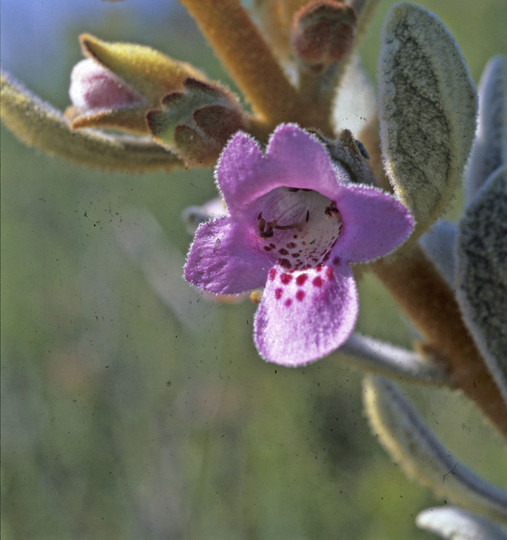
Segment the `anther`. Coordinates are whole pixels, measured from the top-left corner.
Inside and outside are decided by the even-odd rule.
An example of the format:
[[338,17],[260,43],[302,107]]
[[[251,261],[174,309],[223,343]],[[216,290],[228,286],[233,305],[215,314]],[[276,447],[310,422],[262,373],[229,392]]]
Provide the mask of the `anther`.
[[334,203],[332,203],[325,208],[325,215],[329,217],[331,217],[339,215],[339,212],[337,208]]

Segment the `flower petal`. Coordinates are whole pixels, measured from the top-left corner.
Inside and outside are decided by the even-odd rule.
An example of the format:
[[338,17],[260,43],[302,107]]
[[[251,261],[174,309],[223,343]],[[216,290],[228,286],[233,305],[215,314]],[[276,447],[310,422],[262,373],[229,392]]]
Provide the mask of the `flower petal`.
[[259,353],[268,361],[287,366],[299,366],[316,360],[328,354],[340,346],[349,336],[355,324],[358,311],[358,296],[352,273],[347,265],[340,264],[333,267],[329,266],[290,273],[280,266],[275,266],[269,271],[269,275],[259,308],[256,314],[254,325],[254,337]]
[[190,249],[184,271],[186,280],[200,288],[220,294],[237,294],[263,286],[268,272],[272,264],[264,254],[254,247],[254,239],[249,238],[250,234],[242,221],[233,220],[228,216],[200,225]]
[[362,185],[351,185],[347,186],[339,185],[340,193],[336,203],[343,220],[343,227],[340,235],[334,247],[332,255],[336,255],[347,262],[364,262],[387,254],[408,238],[414,226],[414,222],[407,208],[392,196],[376,188]]
[[[282,124],[274,132],[267,147],[266,156],[262,154],[257,142],[250,136],[241,132],[234,136],[224,150],[219,160],[216,171],[217,182],[225,200],[229,211],[233,216],[243,212],[252,201],[279,187],[289,187],[315,190],[332,200],[337,196],[338,181],[335,173],[341,169],[337,166],[333,169],[330,159],[324,147],[317,138],[293,124]],[[351,180],[343,169],[343,181]]]
[[258,191],[261,183],[266,176],[263,171],[266,167],[266,163],[260,147],[254,138],[243,132],[239,132],[232,138],[223,151],[218,162],[215,173],[218,186],[221,191],[229,212],[233,215],[240,212],[253,200],[258,197]]
[[[270,172],[274,181],[279,180],[275,187],[282,186],[314,190],[333,200],[337,195],[338,181],[335,172],[341,170],[338,165],[333,169],[329,155],[323,145],[317,138],[293,124],[285,124],[278,127],[274,132],[270,140],[266,153],[270,163]],[[350,182],[350,176],[343,170],[343,181]]]

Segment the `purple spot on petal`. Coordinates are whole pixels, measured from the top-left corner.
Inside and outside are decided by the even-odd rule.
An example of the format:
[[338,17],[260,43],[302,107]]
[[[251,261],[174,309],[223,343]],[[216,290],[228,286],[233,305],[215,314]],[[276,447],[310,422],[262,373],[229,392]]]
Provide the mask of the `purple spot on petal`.
[[289,274],[285,273],[283,273],[282,275],[281,273],[280,279],[283,284],[286,285],[291,281],[293,276]]
[[283,289],[281,288],[277,288],[275,291],[275,297],[277,300],[280,299],[283,293]]
[[326,267],[325,274],[328,279],[331,279],[334,275],[334,271],[332,267],[331,266],[327,266],[329,267]]
[[314,286],[315,286],[319,288],[323,285],[323,281],[321,277],[319,276],[318,276],[314,278],[312,282]]
[[282,248],[277,251],[282,255],[287,255],[290,253],[284,248]]
[[296,279],[296,283],[298,286],[302,286],[306,281],[308,278],[307,274],[300,274]]
[[334,257],[332,262],[333,262],[334,265],[338,265],[340,264],[340,260],[339,257]]
[[302,301],[303,300],[305,296],[305,292],[302,290],[298,290],[296,293],[296,298],[298,301]]
[[277,274],[276,270],[275,268],[271,268],[269,271],[269,278],[272,282],[274,280]]
[[290,299],[287,299],[284,303],[284,304],[286,307],[290,307],[292,303],[292,299],[288,298]]
[[284,258],[285,259],[281,259],[278,261],[280,266],[285,267],[283,268],[289,269],[291,268],[291,264],[289,260]]
[[271,251],[273,249],[267,246],[263,246],[265,247],[263,249],[267,252]]
[[288,248],[291,249],[295,248],[297,247],[297,243],[291,242],[290,241],[287,245]]

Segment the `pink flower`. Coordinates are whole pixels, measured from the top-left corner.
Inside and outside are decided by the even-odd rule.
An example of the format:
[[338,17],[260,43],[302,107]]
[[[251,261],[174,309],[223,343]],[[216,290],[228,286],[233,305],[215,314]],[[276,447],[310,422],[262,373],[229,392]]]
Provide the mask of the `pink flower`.
[[265,286],[264,293],[255,317],[254,338],[259,353],[268,361],[289,366],[298,366],[317,360],[339,347],[350,335],[355,325],[358,311],[358,294],[349,263],[365,262],[387,254],[407,238],[413,227],[413,221],[407,209],[393,197],[371,186],[352,183],[345,169],[331,161],[327,151],[317,138],[294,125],[286,124],[278,127],[272,135],[264,155],[255,140],[244,132],[236,134],[223,151],[216,170],[217,182],[228,208],[228,215],[205,223],[198,228],[185,265],[185,278],[191,283],[205,290],[221,294],[235,294]]

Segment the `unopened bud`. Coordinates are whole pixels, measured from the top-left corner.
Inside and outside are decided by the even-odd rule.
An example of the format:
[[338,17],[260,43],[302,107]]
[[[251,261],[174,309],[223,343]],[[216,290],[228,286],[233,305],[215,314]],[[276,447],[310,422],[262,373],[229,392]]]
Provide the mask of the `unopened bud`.
[[352,49],[357,20],[354,9],[340,2],[334,1],[316,1],[310,3],[299,10],[294,17],[291,38],[293,50],[298,60],[310,70],[316,73],[324,71],[326,67],[343,59]]
[[93,127],[122,129],[139,133],[147,133],[145,118],[146,111],[156,106],[161,98],[169,92],[182,89],[184,80],[188,77],[205,78],[200,72],[188,64],[176,61],[151,48],[129,43],[108,43],[85,33],[80,39],[83,52],[88,58],[76,64],[72,72],[69,93],[73,105],[66,110],[66,116],[70,119],[72,128]]
[[92,59],[84,59],[76,64],[73,69],[71,75],[71,82],[69,90],[69,95],[72,103],[77,110],[89,112],[97,110],[110,109],[116,109],[135,106],[140,104],[145,101],[137,92],[116,75]]
[[184,91],[170,93],[162,99],[161,107],[148,112],[146,118],[149,129],[156,140],[168,146],[182,158],[186,163],[196,166],[209,166],[215,163],[223,147],[231,136],[237,131],[246,127],[246,119],[236,98],[227,90],[216,83],[204,82],[193,79],[187,79],[184,83]]

